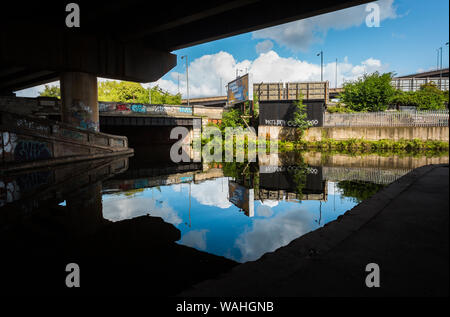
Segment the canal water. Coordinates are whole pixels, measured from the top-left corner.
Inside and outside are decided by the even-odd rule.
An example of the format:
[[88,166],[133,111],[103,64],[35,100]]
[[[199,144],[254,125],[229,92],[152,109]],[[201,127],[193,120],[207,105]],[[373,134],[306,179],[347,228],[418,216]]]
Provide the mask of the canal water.
[[[138,281],[159,285],[159,294],[175,294],[198,282],[224,272],[237,264],[255,260],[328,223],[416,167],[434,163],[448,163],[448,153],[437,155],[411,155],[347,154],[314,152],[273,154],[262,157],[251,163],[194,163],[176,164],[169,161],[167,149],[162,149],[157,156],[137,150],[135,156],[85,162],[0,176],[0,240],[3,246],[2,272],[9,272],[9,287],[39,289],[43,282],[50,291],[62,288],[65,273],[61,268],[66,263],[82,263],[86,267],[85,280],[90,290],[105,290],[118,285],[131,287]],[[46,274],[24,273],[31,266]]]

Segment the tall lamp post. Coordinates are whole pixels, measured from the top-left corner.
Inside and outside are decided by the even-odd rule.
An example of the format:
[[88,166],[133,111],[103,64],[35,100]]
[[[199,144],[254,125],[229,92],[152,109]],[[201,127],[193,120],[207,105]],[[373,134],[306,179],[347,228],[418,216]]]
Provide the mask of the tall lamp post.
[[337,80],[338,74],[337,76],[338,72],[338,58],[336,58],[336,64],[335,79],[335,88],[337,88]]
[[186,58],[186,73],[187,89],[187,104],[188,108],[190,106],[189,93],[189,87],[188,70],[188,57],[189,56],[185,55],[180,58],[182,59]]
[[[440,88],[442,91],[442,71],[443,67],[442,62],[442,46],[439,48],[440,52]],[[445,44],[446,46],[449,45],[449,42],[446,42]]]
[[317,54],[318,57],[320,54],[321,58],[321,81],[323,81],[323,52],[321,49],[320,53]]

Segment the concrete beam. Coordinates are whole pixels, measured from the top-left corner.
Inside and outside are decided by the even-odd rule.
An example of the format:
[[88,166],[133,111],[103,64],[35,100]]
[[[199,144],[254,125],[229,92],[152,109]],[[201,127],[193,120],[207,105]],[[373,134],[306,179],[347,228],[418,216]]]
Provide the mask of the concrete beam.
[[[100,37],[91,34],[87,35],[82,33],[48,28],[44,30],[22,25],[23,26],[0,30],[0,64],[16,68],[23,67],[38,72],[82,72],[101,77],[139,82],[147,82],[156,81],[176,65],[176,55],[160,50],[144,47],[137,43],[125,43],[109,38]],[[0,92],[5,82],[0,79]]]

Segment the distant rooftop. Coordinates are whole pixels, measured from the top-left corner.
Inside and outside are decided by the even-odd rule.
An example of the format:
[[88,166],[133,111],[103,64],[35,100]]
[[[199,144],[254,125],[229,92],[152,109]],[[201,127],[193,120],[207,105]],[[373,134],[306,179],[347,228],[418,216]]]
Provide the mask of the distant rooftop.
[[[436,69],[436,70],[412,74],[403,76],[398,76],[394,78],[427,78],[440,77],[441,71],[441,70]],[[449,77],[449,68],[443,68],[442,70],[442,77]]]

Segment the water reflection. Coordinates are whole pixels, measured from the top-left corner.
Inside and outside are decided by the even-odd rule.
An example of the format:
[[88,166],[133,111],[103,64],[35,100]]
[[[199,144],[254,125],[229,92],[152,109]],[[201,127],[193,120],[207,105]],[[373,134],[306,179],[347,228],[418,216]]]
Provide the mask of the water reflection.
[[[147,282],[156,285],[155,293],[174,294],[199,281],[226,271],[238,262],[252,261],[333,220],[413,168],[432,163],[448,163],[448,156],[436,157],[385,157],[378,155],[357,156],[312,152],[308,153],[285,153],[260,157],[256,163],[173,164],[167,161],[162,154],[156,159],[149,156],[94,161],[0,176],[0,239],[5,257],[0,266],[1,272],[12,272],[9,284],[3,280],[3,285],[14,285],[19,289],[31,278],[37,279],[34,286],[39,289],[40,283],[61,285],[65,272],[60,268],[71,262],[81,262],[89,266],[90,290],[129,287],[139,281],[145,290]],[[46,274],[36,275],[22,275],[31,262]],[[124,274],[111,282],[109,277],[119,272]],[[52,272],[59,272],[51,284],[48,279]],[[186,274],[180,266],[191,272]]]

